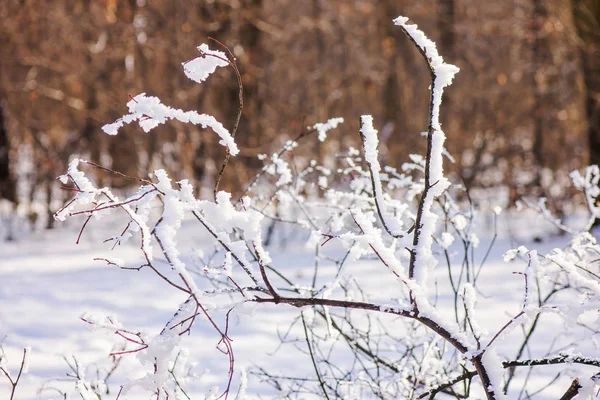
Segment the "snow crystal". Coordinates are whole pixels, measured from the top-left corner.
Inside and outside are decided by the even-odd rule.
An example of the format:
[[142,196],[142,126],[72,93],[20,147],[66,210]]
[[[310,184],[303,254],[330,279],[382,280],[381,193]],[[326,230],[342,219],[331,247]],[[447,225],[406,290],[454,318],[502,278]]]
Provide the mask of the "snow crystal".
[[148,390],[153,390],[164,387],[166,383],[171,377],[170,368],[180,351],[179,343],[181,337],[170,330],[166,330],[163,334],[156,336],[149,341],[145,349],[136,353],[139,360],[143,365],[150,367],[151,371],[144,376],[138,379],[133,379],[123,386],[122,394],[124,394],[132,388],[138,386]]
[[593,378],[597,375],[595,375],[591,377],[579,377],[579,384],[580,386],[578,390],[577,399],[592,399],[598,396],[597,388],[598,388],[598,380]]
[[[239,211],[235,209],[231,202],[231,194],[227,192],[221,191],[217,193],[216,202],[203,201],[199,203],[197,208],[202,214],[197,216],[217,235],[218,240],[223,244],[227,246],[238,263],[241,263],[247,271],[252,271],[251,265],[246,258],[246,243],[242,240],[234,242],[230,238],[229,234],[234,232],[235,229],[239,229],[245,239],[253,243],[257,254],[265,265],[271,262],[269,254],[262,246],[262,232],[261,223],[264,217],[260,212],[250,209]],[[245,201],[249,204],[248,197]]]
[[433,131],[432,139],[430,163],[429,169],[430,175],[430,182],[434,198],[437,197],[450,186],[450,182],[443,176],[443,159],[442,155],[444,150],[444,144],[446,137],[444,133],[440,130]]
[[162,199],[163,205],[163,209],[161,221],[155,226],[155,235],[160,241],[161,249],[172,267],[182,278],[195,296],[199,296],[200,292],[193,279],[187,270],[185,264],[180,258],[180,252],[177,246],[177,241],[176,236],[181,226],[185,211],[185,203],[181,202],[180,191],[173,189],[171,180],[165,170],[160,169],[153,172],[158,181],[156,186],[163,194]]
[[580,268],[573,260],[569,259],[568,255],[558,249],[554,249],[552,253],[545,258],[553,262],[565,271],[569,273],[569,275],[573,281],[593,292],[596,296],[600,296],[600,284],[597,279],[590,278],[586,273],[586,275],[582,274]]

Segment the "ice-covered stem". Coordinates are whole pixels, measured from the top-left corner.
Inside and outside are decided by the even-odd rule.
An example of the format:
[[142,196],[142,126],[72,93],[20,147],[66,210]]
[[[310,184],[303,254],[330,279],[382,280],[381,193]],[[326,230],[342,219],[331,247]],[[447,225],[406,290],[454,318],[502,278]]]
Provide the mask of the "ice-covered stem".
[[431,248],[433,241],[432,236],[434,232],[437,217],[431,210],[434,201],[448,186],[448,182],[443,175],[442,162],[443,145],[445,138],[439,120],[440,107],[444,88],[450,85],[454,76],[459,70],[455,65],[446,64],[438,52],[435,43],[428,39],[423,32],[418,29],[416,25],[407,24],[408,18],[400,16],[393,21],[415,45],[425,61],[430,71],[431,78],[429,116],[427,138],[427,143],[424,186],[417,213],[409,270],[409,278],[415,279],[422,284],[426,283],[428,269],[433,267],[436,262],[431,253]]
[[384,228],[388,234],[395,238],[399,238],[403,237],[400,224],[394,218],[387,210],[385,202],[383,190],[380,175],[381,166],[378,160],[378,143],[377,130],[374,129],[372,116],[368,115],[363,115],[360,119],[360,123],[361,127],[360,132],[364,150],[365,160],[369,169],[371,184],[373,192],[373,196],[378,214]]
[[502,364],[495,350],[496,349],[487,349],[486,351],[482,352],[470,360],[475,367],[476,371],[488,400],[509,400],[502,391]]
[[[432,253],[433,236],[438,217],[431,209],[436,198],[440,196],[450,184],[444,176],[442,159],[445,137],[439,121],[440,107],[444,88],[452,83],[453,77],[459,70],[456,66],[445,63],[443,59],[439,54],[435,45],[416,25],[407,24],[408,18],[401,16],[393,20],[415,45],[425,61],[430,71],[431,80],[430,91],[431,89],[424,177],[424,188],[418,207],[409,266],[409,278],[415,280],[418,285],[426,286],[429,271],[435,266],[437,262]],[[494,374],[499,362],[496,355],[487,350],[471,358],[488,399],[498,399],[504,397]],[[416,305],[416,298],[411,294],[411,301]]]

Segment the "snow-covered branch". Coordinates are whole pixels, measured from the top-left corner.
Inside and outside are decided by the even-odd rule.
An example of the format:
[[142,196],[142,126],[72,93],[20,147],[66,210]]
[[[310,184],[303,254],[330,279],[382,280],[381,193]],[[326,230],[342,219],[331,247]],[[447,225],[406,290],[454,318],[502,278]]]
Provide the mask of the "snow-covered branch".
[[[524,360],[522,356],[535,332],[540,315],[553,312],[574,324],[600,309],[600,278],[593,265],[600,257],[600,247],[588,232],[578,233],[567,248],[544,254],[521,247],[506,253],[505,261],[527,256],[525,271],[515,271],[525,279],[521,307],[489,332],[481,319],[479,278],[495,240],[495,236],[482,260],[475,263],[474,249],[480,242],[473,229],[476,211],[470,199],[467,205],[453,197],[457,189],[443,173],[444,136],[439,119],[443,92],[459,69],[443,61],[433,42],[403,16],[393,21],[417,47],[432,76],[425,156],[414,155],[398,170],[383,165],[378,156],[379,138],[371,115],[362,115],[360,132],[365,157],[354,147],[326,157],[322,163],[293,151],[314,132],[319,145],[333,128],[343,129],[341,117],[307,126],[278,151],[258,156],[265,166],[242,188],[235,202],[230,192],[217,190],[229,156],[240,153],[234,140],[243,107],[243,85],[233,54],[199,46],[200,56],[183,64],[186,76],[200,84],[219,67],[232,66],[238,79],[240,105],[231,135],[213,116],[166,107],[158,98],[139,94],[128,103],[129,113],[103,129],[113,135],[125,124],[137,122],[146,132],[172,119],[213,129],[228,150],[210,200],[196,196],[192,183],[185,179],[174,183],[165,170],[157,169],[144,180],[120,175],[140,184],[135,193],[120,197],[117,190],[97,187],[80,167],[117,173],[94,163],[74,159],[60,180],[73,197],[54,215],[57,220],[84,217],[80,237],[92,219],[120,211],[126,227],[106,240],[116,247],[128,241],[139,248],[139,264],[108,255],[95,259],[124,270],[149,269],[169,288],[185,298],[155,336],[128,329],[113,319],[85,314],[83,321],[124,341],[126,347],[110,352],[113,359],[136,354],[146,373],[122,386],[122,395],[135,386],[146,388],[160,399],[186,392],[175,374],[175,367],[184,351],[181,345],[198,324],[206,324],[215,335],[216,348],[228,358],[227,375],[219,393],[227,399],[232,386],[235,362],[233,340],[229,335],[230,314],[268,304],[301,308],[295,323],[301,321],[301,336],[289,340],[306,347],[316,378],[278,376],[262,370],[258,373],[280,390],[289,378],[292,393],[299,394],[310,384],[309,392],[321,397],[350,398],[366,390],[381,398],[431,398],[441,392],[465,399],[470,395],[472,378],[478,376],[477,394],[492,399],[505,399],[516,367],[577,363],[597,367],[598,359],[568,354]],[[281,226],[292,226],[294,234],[307,236],[306,248],[312,252],[312,271],[291,272],[296,256],[271,243],[284,240]],[[187,220],[206,235],[201,246],[212,249],[212,253],[189,256],[180,239]],[[595,203],[598,191],[597,167],[573,178],[585,194],[591,214],[596,217]],[[518,325],[526,332],[514,359],[507,359],[498,348]],[[333,350],[337,338],[342,338],[355,360],[349,367],[335,365]],[[371,288],[368,281],[355,274],[366,265],[385,279],[385,287]],[[448,269],[448,282],[442,281],[433,272],[441,259]],[[77,379],[79,394],[95,393],[83,378]],[[574,293],[579,300],[564,302],[557,292]],[[294,335],[294,323],[280,340]],[[450,296],[437,296],[442,285]],[[470,382],[460,391],[455,388],[461,382]],[[244,380],[239,393],[248,390]]]

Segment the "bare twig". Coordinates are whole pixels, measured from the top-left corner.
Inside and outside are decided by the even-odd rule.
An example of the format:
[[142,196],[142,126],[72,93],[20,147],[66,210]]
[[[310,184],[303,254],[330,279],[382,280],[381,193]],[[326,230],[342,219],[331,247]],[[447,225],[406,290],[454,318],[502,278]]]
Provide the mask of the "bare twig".
[[329,396],[327,391],[325,387],[325,384],[321,375],[318,368],[310,341],[306,322],[303,313],[301,313],[301,318],[303,326],[306,342],[309,352],[313,367],[323,394],[325,398],[329,400]]
[[28,352],[28,348],[23,348],[23,354],[19,370],[16,378],[13,379],[9,373],[4,367],[0,367],[0,372],[2,372],[5,376],[9,382],[11,390],[9,400],[13,400],[16,392],[16,389],[22,375],[25,371],[28,356],[29,356]]
[[[228,47],[216,39],[209,37],[209,39],[216,43],[226,51],[229,56],[227,60],[225,60],[233,69],[236,75],[238,86],[238,92],[239,106],[235,122],[231,134],[232,138],[235,139],[243,111],[244,104],[243,95],[243,84],[241,75],[234,56]],[[215,201],[216,201],[218,189],[225,169],[230,159],[231,155],[229,148],[227,148],[225,157],[217,176],[213,193]],[[213,54],[205,54],[208,56],[219,57]]]

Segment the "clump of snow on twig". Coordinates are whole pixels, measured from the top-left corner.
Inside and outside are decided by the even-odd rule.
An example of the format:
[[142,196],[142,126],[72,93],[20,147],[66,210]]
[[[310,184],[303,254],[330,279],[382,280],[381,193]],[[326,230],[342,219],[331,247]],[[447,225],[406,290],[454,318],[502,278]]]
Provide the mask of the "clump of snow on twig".
[[455,74],[459,72],[459,68],[451,64],[447,64],[439,54],[435,43],[428,38],[415,24],[407,24],[409,18],[400,16],[393,21],[397,26],[401,26],[414,41],[425,53],[435,76],[434,83],[432,88],[433,94],[432,121],[432,126],[434,130],[440,130],[439,115],[439,110],[442,99],[443,89],[451,84]]
[[180,109],[175,109],[161,103],[159,98],[151,96],[141,93],[130,100],[127,104],[130,113],[110,124],[104,125],[102,129],[106,133],[110,135],[116,135],[118,131],[123,125],[138,121],[139,126],[146,132],[148,132],[161,124],[165,123],[169,120],[175,119],[185,123],[191,123],[195,125],[199,125],[204,128],[209,127],[222,139],[218,143],[226,147],[232,155],[237,155],[239,150],[233,138],[227,129],[211,115],[205,114],[200,114],[195,111],[184,111]]
[[206,43],[197,47],[201,54],[201,55],[187,62],[182,63],[185,75],[190,79],[196,82],[200,83],[207,79],[216,69],[218,67],[225,67],[229,65],[227,57],[223,52],[216,50],[211,50]]
[[340,124],[344,122],[344,118],[332,118],[324,123],[318,123],[312,126],[314,130],[315,128],[318,132],[318,140],[323,143],[326,139],[328,131],[336,128]]
[[378,131],[373,126],[373,119],[371,115],[363,115],[361,118],[361,134],[363,138],[365,158],[370,167],[371,174],[375,199],[379,208],[383,222],[393,236],[400,236],[402,233],[402,224],[400,220],[387,211],[386,203],[384,198],[380,174],[381,168],[378,158],[378,146],[379,142],[378,135]]

